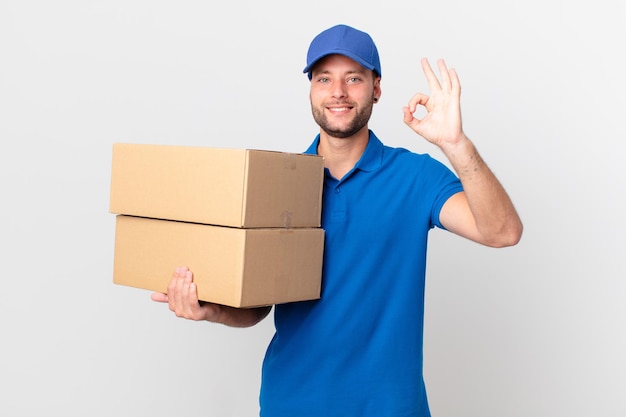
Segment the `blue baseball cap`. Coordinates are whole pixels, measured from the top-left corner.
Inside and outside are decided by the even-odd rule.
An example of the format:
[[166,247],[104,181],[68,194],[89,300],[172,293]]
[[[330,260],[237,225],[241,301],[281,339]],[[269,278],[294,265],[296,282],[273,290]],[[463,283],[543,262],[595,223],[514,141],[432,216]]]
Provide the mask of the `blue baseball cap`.
[[370,35],[366,33],[346,25],[336,25],[318,34],[311,42],[307,55],[307,64],[303,71],[311,80],[311,71],[315,64],[321,59],[329,55],[336,54],[343,55],[355,61],[367,69],[375,71],[378,76],[382,76],[379,55],[375,44]]

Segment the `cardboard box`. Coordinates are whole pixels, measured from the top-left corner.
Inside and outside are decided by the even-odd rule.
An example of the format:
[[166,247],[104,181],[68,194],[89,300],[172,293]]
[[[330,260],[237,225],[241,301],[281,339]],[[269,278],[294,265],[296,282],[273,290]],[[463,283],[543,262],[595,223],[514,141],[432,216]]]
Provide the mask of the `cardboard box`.
[[245,229],[118,215],[116,219],[114,262],[114,283],[161,292],[167,292],[167,287],[176,266],[188,266],[193,272],[200,300],[236,307],[249,307],[315,299],[320,298],[322,260],[323,256],[324,230],[320,228],[272,229]]
[[244,228],[297,227],[321,227],[321,204],[324,173],[324,162],[322,156],[255,150],[163,145],[127,144],[118,143],[113,145],[112,171],[110,195],[110,213]]

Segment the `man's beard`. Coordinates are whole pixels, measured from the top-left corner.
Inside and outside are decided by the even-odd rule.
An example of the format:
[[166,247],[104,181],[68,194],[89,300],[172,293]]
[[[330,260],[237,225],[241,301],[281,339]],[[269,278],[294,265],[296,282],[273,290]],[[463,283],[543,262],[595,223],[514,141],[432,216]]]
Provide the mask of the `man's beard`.
[[371,116],[373,107],[373,101],[369,101],[361,110],[357,110],[355,116],[347,126],[341,129],[337,128],[332,128],[329,123],[328,119],[324,113],[324,109],[320,109],[312,107],[312,113],[315,121],[325,133],[332,137],[339,138],[348,138],[355,134],[365,126],[366,126]]

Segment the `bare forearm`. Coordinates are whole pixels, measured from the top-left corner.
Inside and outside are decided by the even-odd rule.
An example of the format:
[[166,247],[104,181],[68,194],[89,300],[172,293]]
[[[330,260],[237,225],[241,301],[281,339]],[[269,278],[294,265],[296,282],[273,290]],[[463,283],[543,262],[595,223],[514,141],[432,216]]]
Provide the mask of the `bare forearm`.
[[522,223],[512,202],[502,185],[484,161],[471,141],[463,135],[462,139],[453,145],[442,149],[450,161],[454,169],[462,182],[469,207],[473,216],[478,233],[484,237],[484,243],[494,246],[508,246],[516,244],[520,239],[522,231]]
[[272,307],[268,306],[252,308],[237,308],[221,305],[219,309],[218,317],[214,320],[210,321],[215,321],[230,327],[250,327],[258,323],[268,315]]

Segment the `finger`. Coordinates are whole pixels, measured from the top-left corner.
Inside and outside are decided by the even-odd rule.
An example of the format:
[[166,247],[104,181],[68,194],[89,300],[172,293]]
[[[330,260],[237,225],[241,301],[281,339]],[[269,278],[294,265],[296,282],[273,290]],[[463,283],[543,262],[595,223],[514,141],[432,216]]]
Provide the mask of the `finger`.
[[404,106],[406,107],[403,107],[403,119],[404,123],[409,124],[411,123],[414,118],[413,113],[408,106]]
[[190,292],[190,287],[192,284],[192,272],[185,268],[181,268],[178,273],[177,294],[177,300],[176,311],[177,315],[185,317],[189,317],[193,310],[193,306],[189,304]]
[[419,117],[415,117],[414,113],[410,111],[409,107],[405,106],[404,108],[403,106],[403,122],[407,125],[413,129],[417,131],[417,126],[423,121]]
[[451,82],[450,75],[444,60],[439,58],[438,63],[438,68],[440,73],[441,79],[441,85],[443,90],[450,91],[452,87],[451,86]]
[[164,303],[168,302],[168,298],[167,294],[161,293],[159,292],[155,292],[151,294],[151,299],[152,301]]
[[461,87],[460,85],[460,81],[457,73],[454,69],[450,69],[449,71],[451,82],[452,90],[455,91],[460,92]]
[[176,267],[169,284],[168,285],[168,297],[169,307],[171,311],[175,312],[179,309],[182,304],[181,294],[184,287],[184,283],[186,268],[182,267]]
[[186,306],[188,306],[190,317],[194,317],[194,318],[198,317],[201,313],[202,308],[200,305],[197,295],[197,287],[195,283],[191,282],[188,287],[187,300]]
[[411,113],[413,113],[417,110],[417,106],[419,105],[424,106],[428,103],[429,97],[428,95],[421,93],[417,93],[410,99],[408,104],[408,108]]
[[181,304],[182,310],[186,313],[186,317],[191,317],[195,309],[198,305],[196,294],[195,284],[193,283],[191,271],[186,271],[182,280],[181,297]]
[[441,89],[440,83],[430,65],[427,58],[421,58],[421,64],[422,68],[427,80],[431,91],[437,91]]

